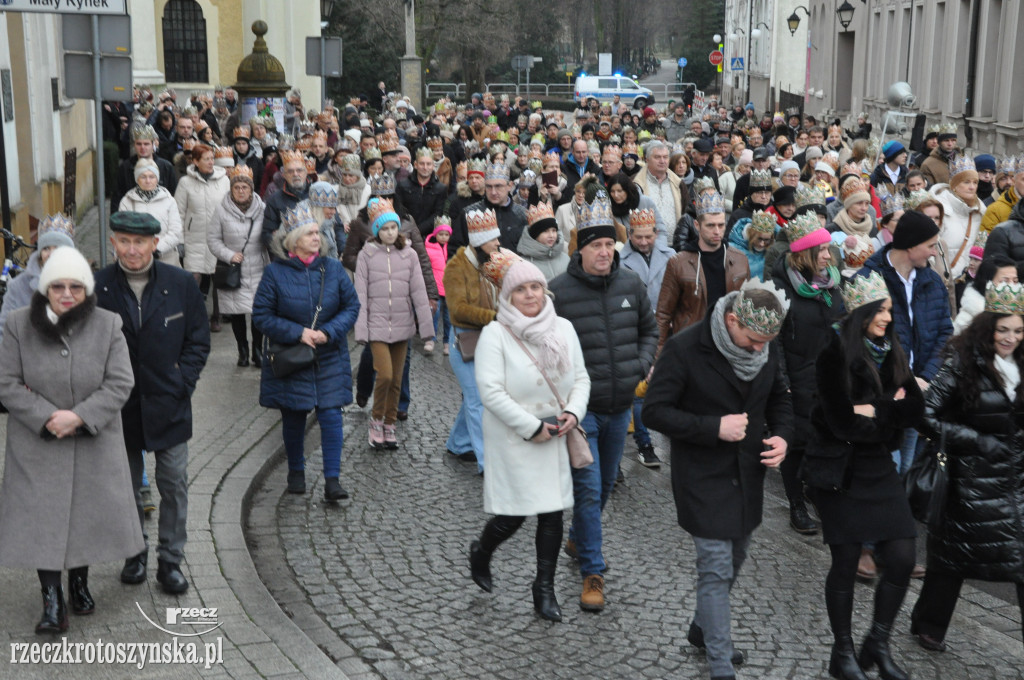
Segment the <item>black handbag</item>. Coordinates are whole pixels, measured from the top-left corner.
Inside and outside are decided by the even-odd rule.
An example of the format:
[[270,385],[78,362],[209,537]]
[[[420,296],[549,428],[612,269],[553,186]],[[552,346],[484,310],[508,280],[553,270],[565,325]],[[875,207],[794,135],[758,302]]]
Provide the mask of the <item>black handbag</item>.
[[932,530],[939,529],[943,523],[949,483],[948,461],[945,451],[945,432],[943,427],[940,431],[939,441],[927,440],[918,449],[904,481],[908,500],[914,518],[928,526]]
[[[285,344],[272,342],[265,336],[264,360],[269,363],[273,375],[277,378],[285,377],[300,370],[313,366],[317,363],[317,354],[315,348],[301,342],[294,344]],[[315,330],[322,307],[326,274],[325,269],[322,265],[319,270],[321,275],[321,284],[319,298],[311,326],[311,330]]]
[[[222,290],[235,290],[241,288],[241,263],[225,262],[218,259],[215,265],[215,270],[213,274],[213,283],[216,288]],[[251,237],[254,224],[254,220],[250,220],[250,228],[249,233],[243,245],[241,252],[243,253]]]

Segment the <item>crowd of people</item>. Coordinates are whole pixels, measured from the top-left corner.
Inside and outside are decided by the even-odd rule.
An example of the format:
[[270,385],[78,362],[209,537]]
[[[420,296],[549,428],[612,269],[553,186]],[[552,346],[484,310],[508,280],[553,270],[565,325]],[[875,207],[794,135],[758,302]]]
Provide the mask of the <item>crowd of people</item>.
[[[535,609],[544,619],[561,620],[553,579],[560,550],[578,563],[582,610],[605,608],[602,512],[615,485],[630,431],[641,465],[661,466],[649,430],[667,435],[678,522],[695,543],[697,604],[687,638],[706,652],[712,680],[732,678],[745,657],[731,645],[729,596],[761,519],[765,470],[780,467],[794,532],[822,535],[832,554],[823,592],[835,641],[829,667],[832,677],[860,680],[875,665],[886,680],[908,678],[890,654],[888,640],[911,577],[925,578],[910,628],[923,648],[940,652],[964,578],[1015,582],[1024,614],[1024,346],[1024,291],[1018,281],[1024,254],[1024,158],[962,153],[953,123],[932,127],[919,150],[892,139],[879,147],[863,114],[852,131],[793,112],[757,117],[754,108],[671,101],[663,111],[586,101],[571,111],[550,111],[523,99],[475,92],[467,105],[443,99],[420,111],[381,85],[372,110],[365,97],[311,111],[290,91],[283,121],[261,114],[244,121],[221,93],[196,93],[180,108],[173,92],[140,95],[112,133],[131,143],[115,174],[111,223],[116,262],[93,276],[73,247],[73,224],[59,214],[41,222],[37,253],[4,298],[0,398],[10,408],[4,490],[0,503],[0,562],[38,569],[45,604],[40,633],[68,627],[60,571],[67,568],[73,613],[93,611],[86,578],[90,562],[125,556],[124,583],[146,580],[145,536],[134,522],[101,523],[135,503],[143,531],[143,451],[154,451],[160,497],[158,580],[168,592],[182,593],[190,398],[222,320],[232,326],[240,367],[261,368],[260,404],[281,411],[289,493],[305,494],[304,423],[314,409],[321,429],[325,501],[348,498],[340,480],[344,406],[372,404],[365,437],[374,451],[400,449],[400,423],[412,417],[410,356],[416,334],[429,355],[438,339],[462,392],[444,454],[476,466],[490,519],[469,549],[471,579],[486,592],[495,588],[491,556],[530,516],[537,515]],[[927,565],[914,564],[917,528],[902,486],[915,455],[930,455],[938,438],[948,458],[952,488],[941,525],[929,527]],[[24,492],[35,475],[57,475],[69,460],[117,447],[129,456],[104,456],[86,476],[76,466],[62,478],[72,490],[102,473],[109,495],[68,493],[63,514],[37,507],[49,499]],[[857,577],[878,580],[872,626],[858,654],[852,640],[853,585]],[[44,514],[54,526],[44,542],[25,529]],[[352,381],[349,332],[363,348]],[[97,371],[61,359],[83,352]],[[563,512],[573,515],[563,544]]]

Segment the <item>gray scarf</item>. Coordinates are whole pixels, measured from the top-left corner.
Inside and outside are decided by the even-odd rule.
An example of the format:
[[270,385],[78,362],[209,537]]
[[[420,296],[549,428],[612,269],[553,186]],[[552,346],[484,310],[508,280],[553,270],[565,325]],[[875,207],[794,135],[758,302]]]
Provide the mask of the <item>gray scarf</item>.
[[752,352],[738,347],[734,344],[726,326],[724,317],[725,309],[732,304],[739,294],[738,291],[727,294],[718,300],[710,318],[712,338],[717,348],[727,360],[736,375],[741,381],[750,382],[757,376],[767,362],[769,354],[769,343],[760,352]]

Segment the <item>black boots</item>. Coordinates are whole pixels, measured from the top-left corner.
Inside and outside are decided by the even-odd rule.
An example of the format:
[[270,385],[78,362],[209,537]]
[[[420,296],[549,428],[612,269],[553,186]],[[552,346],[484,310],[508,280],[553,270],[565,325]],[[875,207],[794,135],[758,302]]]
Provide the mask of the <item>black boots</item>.
[[238,354],[237,367],[247,367],[250,365],[249,356],[249,346],[247,342],[242,341],[237,344]]
[[92,614],[95,610],[95,603],[88,589],[88,572],[87,568],[69,570],[68,581],[69,596],[72,612],[77,615],[85,615]]
[[820,527],[818,523],[810,516],[804,499],[802,497],[790,501],[790,525],[796,532],[805,535],[812,535],[817,534]]
[[906,586],[897,586],[882,580],[876,589],[873,625],[862,646],[859,658],[860,666],[867,671],[877,664],[880,679],[885,680],[908,680],[908,674],[897,666],[891,657],[888,643],[893,622],[898,613],[906,592]]
[[258,368],[262,368],[262,359],[261,350],[259,344],[254,341],[252,345],[251,360],[253,367]]
[[532,591],[535,611],[541,618],[552,621],[561,621],[562,615],[554,590],[554,577],[557,565],[557,560],[562,537],[562,525],[560,515],[557,521],[542,521],[539,516],[535,541],[537,561],[537,575],[532,587]]
[[120,576],[121,582],[127,584],[140,584],[146,581],[146,571],[148,555],[145,550],[137,555],[126,560]]
[[333,503],[349,497],[348,493],[340,484],[339,477],[330,477],[325,479],[324,494],[325,501]]
[[471,576],[474,582],[485,592],[491,592],[493,587],[490,569],[490,561],[494,550],[503,542],[513,535],[524,521],[524,517],[516,517],[497,515],[489,520],[485,526],[479,541],[473,541],[470,546],[470,556]]
[[486,592],[492,592],[493,585],[490,569],[490,561],[492,553],[484,550],[481,545],[480,541],[473,541],[470,546],[470,552],[469,557],[472,579],[480,588]]
[[185,592],[189,588],[189,583],[182,573],[178,564],[172,563],[162,560],[158,560],[158,570],[156,579],[161,585],[165,593],[172,594],[180,594]]
[[36,634],[56,634],[66,631],[68,627],[68,617],[63,588],[59,585],[42,586],[43,610],[41,618],[35,629]]
[[306,489],[305,483],[304,472],[303,470],[293,470],[289,469],[287,475],[287,492],[291,494],[304,494]]
[[841,591],[826,587],[825,592],[826,604],[830,623],[835,641],[833,647],[828,671],[832,677],[842,680],[867,680],[857,660],[855,653],[851,630],[852,626],[853,591]]

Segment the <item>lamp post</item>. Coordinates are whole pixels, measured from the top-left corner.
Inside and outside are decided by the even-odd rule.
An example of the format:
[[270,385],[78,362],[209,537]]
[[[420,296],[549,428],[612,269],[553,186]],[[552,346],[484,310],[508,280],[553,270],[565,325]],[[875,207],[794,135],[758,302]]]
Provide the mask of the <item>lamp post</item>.
[[[717,68],[718,73],[722,74],[719,79],[719,97],[722,97],[724,86],[724,70],[721,64]],[[713,35],[713,40],[717,50],[721,51],[723,47],[721,34],[717,33]]]
[[845,0],[836,10],[839,21],[844,31],[846,30],[852,21],[855,9],[849,2],[849,0]]
[[[808,26],[807,37],[806,60],[805,73],[804,94],[804,102],[805,108],[809,101],[810,88],[811,50],[812,50],[811,31]],[[807,7],[800,5],[795,8],[793,12],[787,19],[787,24],[792,36],[794,36],[800,24],[799,10],[803,10],[809,19],[810,13]]]
[[321,29],[320,38],[320,62],[321,84],[321,108],[327,98],[326,55],[325,30],[329,27],[331,13],[335,0],[320,0]]

